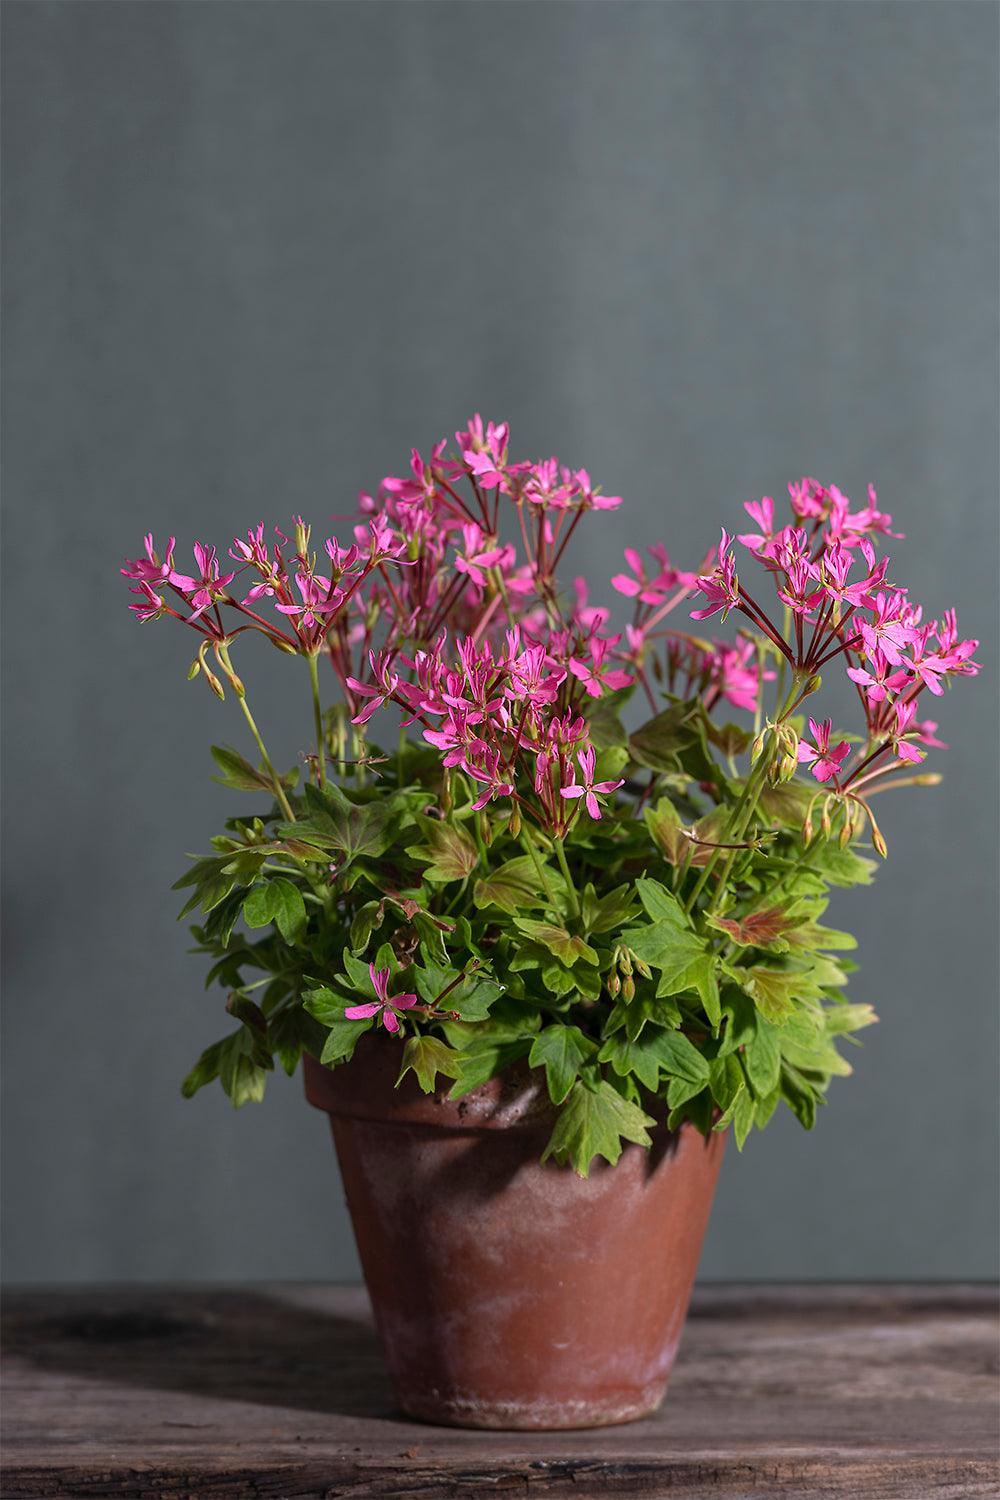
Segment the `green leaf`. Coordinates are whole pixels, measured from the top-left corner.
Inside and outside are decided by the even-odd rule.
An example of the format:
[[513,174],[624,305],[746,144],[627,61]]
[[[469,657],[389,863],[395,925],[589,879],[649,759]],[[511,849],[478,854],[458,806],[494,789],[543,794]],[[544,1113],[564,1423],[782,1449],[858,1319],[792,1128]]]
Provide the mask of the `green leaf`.
[[809,855],[809,863],[831,884],[843,887],[871,884],[875,872],[878,867],[876,861],[856,854],[849,848],[842,849],[832,843],[826,843]]
[[379,900],[373,900],[362,905],[355,914],[350,927],[350,946],[357,953],[362,953],[367,949],[372,933],[380,927],[384,920],[384,903]]
[[459,1098],[503,1071],[526,1054],[530,1050],[531,1040],[529,1036],[510,1041],[495,1041],[487,1039],[464,1048],[455,1053],[455,1082],[449,1093],[449,1099]]
[[617,1036],[606,1041],[599,1054],[599,1061],[609,1061],[615,1072],[623,1077],[633,1072],[650,1092],[657,1091],[661,1072],[672,1077],[680,1077],[703,1088],[708,1082],[710,1074],[708,1061],[681,1031],[647,1026],[641,1038],[634,1041]]
[[339,850],[345,855],[347,864],[361,855],[376,858],[385,852],[392,839],[395,809],[384,802],[356,803],[350,800],[340,788],[330,782],[322,790],[307,782],[303,792],[310,814],[307,827],[303,828],[300,824],[283,825],[280,831],[283,836],[311,838],[318,835],[323,843]]
[[682,862],[688,849],[692,847],[682,831],[684,825],[677,810],[668,798],[662,796],[654,806],[647,806],[643,813],[644,822],[656,846],[672,866]]
[[408,1038],[404,1047],[402,1061],[396,1087],[400,1084],[408,1071],[413,1071],[420,1087],[425,1094],[433,1092],[439,1072],[453,1079],[456,1075],[456,1060],[459,1054],[444,1042],[432,1036],[415,1035]]
[[615,930],[635,915],[636,909],[634,889],[630,884],[622,884],[598,899],[594,885],[589,882],[585,887],[581,900],[582,920],[588,934],[598,935]]
[[320,1060],[325,1065],[333,1065],[350,1059],[354,1052],[358,1039],[375,1024],[373,1019],[343,1020],[331,1027],[324,1044]]
[[793,971],[774,970],[758,965],[747,969],[734,969],[730,971],[753,1001],[765,1019],[773,1024],[779,1025],[794,1013],[796,998],[802,995],[802,975]]
[[672,924],[676,929],[690,930],[690,923],[687,915],[677,897],[660,882],[653,879],[639,877],[635,883],[635,887],[646,913],[654,923],[663,921]]
[[[328,1028],[345,1022],[344,1012],[349,1003],[344,997],[326,986],[321,987],[305,990],[302,995],[302,1003],[306,1011],[324,1026]],[[374,993],[369,984],[365,999],[370,999]],[[350,1022],[351,1026],[359,1022]]]
[[635,956],[650,966],[671,974],[680,971],[708,951],[704,940],[691,929],[681,928],[672,918],[654,922],[646,926],[629,928],[622,932],[621,940]]
[[755,1102],[748,1090],[744,1089],[737,1098],[732,1120],[734,1138],[738,1151],[742,1152],[747,1137],[754,1123],[755,1115]]
[[565,928],[547,922],[524,918],[515,918],[514,925],[520,932],[552,953],[568,968],[580,961],[593,965],[599,964],[599,957],[595,950],[580,937],[569,933]]
[[475,882],[473,889],[473,902],[478,910],[493,905],[511,915],[526,907],[545,906],[547,897],[539,890],[538,874],[531,856],[521,856],[509,860],[498,868]]
[[277,877],[255,885],[245,899],[243,906],[244,918],[250,928],[259,928],[273,921],[286,942],[293,945],[304,931],[306,924],[306,910],[301,890],[289,880],[283,877]]
[[693,741],[690,725],[691,711],[689,705],[677,703],[662,711],[633,733],[629,740],[629,747],[633,758],[638,764],[659,772],[671,772],[681,769],[680,753]]
[[704,1080],[693,1080],[675,1076],[669,1082],[667,1092],[667,1101],[672,1112],[693,1098],[702,1093],[706,1086]]
[[743,1057],[746,1074],[758,1101],[768,1096],[777,1088],[780,1076],[781,1046],[777,1029],[768,1024],[762,1016],[757,1016],[753,1039],[745,1047]]
[[839,1003],[825,1009],[825,1023],[827,1031],[832,1035],[849,1033],[877,1022],[879,1018],[870,1004],[849,1004]]
[[596,1044],[576,1026],[552,1024],[539,1031],[532,1044],[528,1061],[531,1068],[544,1067],[549,1095],[554,1104],[561,1104],[567,1096],[583,1065],[590,1061],[596,1050]]
[[252,1040],[245,1028],[226,1039],[221,1045],[219,1057],[219,1078],[223,1088],[236,1109],[248,1102],[260,1102],[264,1095],[266,1083],[266,1071],[251,1056]]
[[237,1019],[257,1032],[263,1037],[267,1036],[267,1020],[259,1006],[249,997],[234,991],[229,996],[226,1003],[226,1010]]
[[487,973],[474,970],[460,979],[461,970],[440,966],[426,959],[424,965],[414,967],[413,982],[420,999],[427,1004],[435,1004],[446,990],[441,1005],[443,1009],[456,1011],[465,1021],[478,1021],[486,1018],[491,1007],[503,992],[503,987]]
[[181,1092],[184,1098],[191,1098],[200,1089],[218,1077],[223,1051],[227,1041],[218,1041],[203,1051],[197,1062],[185,1078],[181,1086]]
[[477,866],[478,858],[475,843],[457,824],[422,818],[420,824],[426,834],[426,843],[408,848],[407,852],[410,856],[426,864],[425,878],[434,883],[446,883],[467,878]]
[[607,1080],[602,1080],[593,1088],[581,1079],[574,1084],[558,1115],[552,1135],[542,1156],[543,1162],[552,1156],[560,1165],[569,1162],[580,1176],[587,1177],[594,1156],[601,1156],[614,1166],[621,1154],[623,1139],[648,1147],[652,1143],[646,1127],[656,1123],[633,1102],[625,1099]]
[[794,1067],[782,1064],[780,1090],[782,1097],[805,1129],[812,1129],[815,1124],[817,1106],[823,1099]]
[[797,919],[790,916],[785,908],[773,905],[738,917],[719,917],[709,914],[707,918],[708,925],[724,933],[736,946],[747,947],[772,948],[776,951],[786,951],[788,946],[787,934]]
[[680,1025],[682,1019],[679,1007],[673,1000],[657,997],[649,986],[639,985],[632,999],[627,1001],[620,997],[604,1024],[604,1034],[610,1036],[624,1028],[629,1041],[637,1040],[646,1025],[650,1022],[672,1028]]
[[235,750],[228,747],[211,746],[211,755],[223,774],[211,777],[213,781],[234,789],[257,792],[264,791],[273,796],[273,786],[269,775],[256,769],[245,757]]

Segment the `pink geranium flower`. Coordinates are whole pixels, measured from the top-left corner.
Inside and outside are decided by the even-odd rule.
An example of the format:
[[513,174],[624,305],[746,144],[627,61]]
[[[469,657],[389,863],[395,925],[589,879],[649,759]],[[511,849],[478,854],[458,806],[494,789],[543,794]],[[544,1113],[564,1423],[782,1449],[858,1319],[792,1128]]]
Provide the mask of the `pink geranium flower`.
[[403,993],[390,998],[388,994],[388,985],[391,971],[387,968],[378,970],[372,962],[369,966],[370,976],[377,998],[373,1001],[345,1008],[344,1014],[346,1019],[367,1019],[381,1012],[381,1019],[385,1029],[391,1033],[397,1033],[401,1027],[396,1012],[408,1010],[417,1003],[417,995],[412,993]]
[[717,565],[711,574],[701,575],[696,579],[695,586],[704,596],[708,602],[707,607],[691,612],[691,618],[701,620],[723,610],[723,619],[739,602],[739,586],[731,549],[733,537],[723,528],[717,554]]
[[586,809],[592,820],[600,820],[601,812],[596,794],[609,794],[624,785],[622,780],[607,780],[599,782],[594,781],[596,753],[593,747],[588,747],[577,754],[577,761],[583,776],[583,783],[577,783],[574,769],[570,768],[571,782],[559,788],[561,797],[571,799],[583,797]]
[[809,764],[813,774],[819,782],[825,782],[837,776],[843,762],[850,750],[849,742],[844,740],[831,750],[830,743],[832,720],[826,719],[820,722],[810,718],[809,726],[813,739],[812,743],[803,738],[800,742],[798,752],[799,763]]
[[876,648],[870,659],[870,669],[862,665],[857,667],[847,667],[847,674],[854,682],[865,689],[865,695],[870,703],[882,703],[890,693],[896,693],[910,681],[909,674],[905,667],[893,669],[882,651]]

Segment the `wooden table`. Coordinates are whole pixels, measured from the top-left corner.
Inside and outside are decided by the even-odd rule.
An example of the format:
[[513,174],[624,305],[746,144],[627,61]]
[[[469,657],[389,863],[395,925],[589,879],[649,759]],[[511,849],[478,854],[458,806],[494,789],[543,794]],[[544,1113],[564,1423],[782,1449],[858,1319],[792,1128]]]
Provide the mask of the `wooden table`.
[[129,1288],[17,1292],[6,1298],[3,1496],[334,1497],[465,1497],[506,1493],[525,1496],[849,1496],[853,1500],[995,1496],[1000,1492],[998,1464],[997,1303],[993,1288],[964,1285],[756,1286],[706,1286],[698,1290],[668,1396],[659,1414],[631,1426],[566,1433],[482,1433],[417,1425],[394,1414],[363,1290],[341,1287]]

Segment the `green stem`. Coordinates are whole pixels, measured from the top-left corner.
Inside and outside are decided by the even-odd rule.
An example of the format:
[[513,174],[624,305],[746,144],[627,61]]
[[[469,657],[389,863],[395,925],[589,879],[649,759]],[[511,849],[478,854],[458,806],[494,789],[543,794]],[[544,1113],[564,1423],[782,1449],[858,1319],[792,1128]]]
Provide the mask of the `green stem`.
[[[768,773],[776,743],[776,735],[771,731],[768,735],[757,762],[745,783],[738,801],[732,812],[726,832],[727,841],[734,841],[740,838],[754,810]],[[716,850],[707,862],[700,877],[685,904],[685,910],[690,914],[697,900],[719,861],[720,851]],[[731,865],[736,851],[732,851],[726,866]]]
[[572,914],[575,918],[579,919],[581,912],[578,896],[569,869],[565,853],[563,840],[559,837],[553,840],[558,863],[566,883]]
[[313,705],[314,726],[316,739],[318,780],[320,788],[326,786],[325,749],[321,702],[318,676],[317,655],[311,652],[307,658],[309,668]]
[[541,885],[546,894],[550,906],[557,919],[561,914],[543,865],[526,829],[522,827],[520,841],[532,860]]
[[280,779],[271,761],[262,737],[251,712],[245,696],[239,696],[239,702],[261,756],[263,764],[271,780],[279,804],[288,822],[295,822],[295,815],[286,795]]

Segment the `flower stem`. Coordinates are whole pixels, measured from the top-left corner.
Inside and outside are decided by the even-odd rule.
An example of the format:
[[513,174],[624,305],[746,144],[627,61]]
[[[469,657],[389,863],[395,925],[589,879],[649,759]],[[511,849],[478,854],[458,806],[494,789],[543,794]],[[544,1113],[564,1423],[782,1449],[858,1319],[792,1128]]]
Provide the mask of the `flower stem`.
[[286,795],[280,779],[274,767],[245,697],[240,695],[239,703],[262,758],[262,762],[271,779],[277,800],[288,822],[295,822],[295,815]]
[[553,841],[558,863],[566,883],[572,914],[577,920],[581,914],[581,910],[577,893],[568,867],[562,838],[555,838]]
[[321,703],[318,677],[317,654],[310,652],[307,657],[312,694],[315,735],[316,735],[318,783],[321,788],[326,786],[325,751]]

